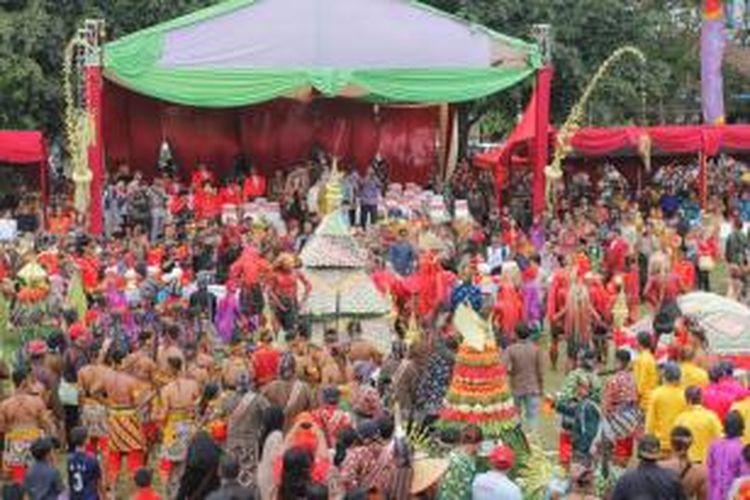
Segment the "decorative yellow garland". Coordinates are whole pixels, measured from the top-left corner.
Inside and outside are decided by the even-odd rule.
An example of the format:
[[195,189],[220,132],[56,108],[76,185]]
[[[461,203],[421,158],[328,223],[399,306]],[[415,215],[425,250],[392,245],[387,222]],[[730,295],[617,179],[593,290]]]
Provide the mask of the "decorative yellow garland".
[[613,65],[626,55],[631,55],[637,58],[641,64],[645,64],[647,58],[640,50],[632,46],[623,46],[615,51],[603,62],[587,85],[579,101],[575,104],[563,125],[558,132],[556,145],[552,162],[545,168],[547,204],[550,211],[554,209],[556,184],[563,178],[562,162],[572,150],[571,142],[580,127],[585,115],[585,108],[599,83]]
[[67,142],[67,149],[72,167],[72,178],[75,185],[74,204],[76,211],[80,214],[86,214],[90,201],[90,185],[93,175],[88,164],[87,149],[93,137],[91,120],[85,108],[76,106],[73,87],[73,65],[76,49],[80,43],[80,38],[76,36],[68,44],[65,48],[63,70],[63,89],[65,104],[65,111],[64,124]]

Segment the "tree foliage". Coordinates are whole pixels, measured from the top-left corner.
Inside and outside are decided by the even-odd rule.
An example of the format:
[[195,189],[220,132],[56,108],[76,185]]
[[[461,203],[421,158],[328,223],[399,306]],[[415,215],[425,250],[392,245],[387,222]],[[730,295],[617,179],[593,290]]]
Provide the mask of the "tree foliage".
[[86,18],[101,18],[106,20],[109,38],[121,36],[211,4],[218,0],[4,0],[0,5],[0,128],[40,128],[53,135],[61,134],[63,101],[62,96],[61,75],[65,45]]
[[[591,123],[599,125],[636,123],[655,123],[694,119],[699,110],[700,78],[698,1],[692,0],[428,0],[435,6],[451,11],[503,33],[524,39],[530,39],[532,25],[538,23],[551,24],[553,32],[553,60],[555,71],[552,100],[552,118],[557,123],[562,122],[600,63],[622,45],[634,45],[646,54],[648,61],[645,67],[632,60],[625,60],[600,84],[588,108],[588,117]],[[488,108],[493,123],[510,121],[498,119],[497,115],[514,116],[527,100],[530,89],[528,85],[520,91],[490,98],[490,103],[472,103],[466,111],[469,121],[478,119]],[[727,78],[729,95],[738,82],[731,74]]]
[[[589,108],[590,122],[598,125],[672,121],[681,118],[688,109],[694,114],[699,107],[699,77],[697,0],[424,0],[430,4],[506,34],[528,40],[533,23],[547,23],[553,27],[555,76],[552,107],[553,121],[561,122],[580,95],[587,80],[610,53],[624,44],[634,45],[645,52],[649,60],[645,69],[630,61],[621,64],[600,86]],[[63,47],[84,18],[105,18],[110,39],[212,4],[218,0],[4,0],[0,5],[0,128],[42,128],[54,135],[60,134],[62,104],[60,78]],[[501,132],[511,127],[518,112],[525,106],[532,86],[529,81],[512,90],[463,106],[462,121],[464,129],[486,115],[488,126]],[[727,81],[728,95],[736,86],[749,83],[728,72]]]

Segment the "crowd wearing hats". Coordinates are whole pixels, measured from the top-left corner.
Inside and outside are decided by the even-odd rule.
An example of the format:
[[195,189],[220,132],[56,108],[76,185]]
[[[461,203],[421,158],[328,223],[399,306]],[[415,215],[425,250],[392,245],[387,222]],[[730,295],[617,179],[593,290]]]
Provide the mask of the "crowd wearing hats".
[[[696,216],[689,193],[655,185],[638,196],[606,179],[559,200],[555,211],[543,216],[481,200],[486,176],[463,163],[452,180],[431,189],[445,194],[439,217],[415,203],[401,211],[380,202],[387,193],[403,192],[369,172],[364,181],[319,164],[319,175],[268,184],[255,170],[243,184],[230,178],[219,188],[209,167],[198,168],[183,186],[175,176],[148,181],[123,169],[107,185],[105,235],[86,235],[83,218],[54,210],[49,225],[0,246],[0,337],[8,348],[0,374],[15,385],[0,404],[6,496],[102,498],[420,499],[613,498],[617,499],[746,498],[750,489],[750,392],[731,363],[713,357],[700,321],[682,314],[677,299],[696,288],[725,290],[739,301],[748,301],[750,241],[742,222],[747,187],[737,175],[729,197],[712,196]],[[355,288],[369,286],[390,312],[355,316],[343,308],[362,291],[341,287],[327,317],[311,314],[308,299],[319,285],[301,261],[321,263],[320,231],[363,276]],[[626,331],[648,312],[655,317],[652,330],[630,337]],[[551,387],[549,370],[565,372],[561,386]],[[559,440],[538,438],[552,421]],[[239,218],[227,208],[251,204]],[[730,271],[722,284],[717,264]]]

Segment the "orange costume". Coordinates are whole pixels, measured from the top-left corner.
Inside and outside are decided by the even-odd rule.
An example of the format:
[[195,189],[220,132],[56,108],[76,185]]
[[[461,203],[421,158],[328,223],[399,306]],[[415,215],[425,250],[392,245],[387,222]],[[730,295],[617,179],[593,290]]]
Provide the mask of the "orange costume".
[[67,214],[62,212],[58,215],[53,215],[48,218],[48,226],[50,234],[57,235],[64,235],[68,233],[73,222],[73,219]]

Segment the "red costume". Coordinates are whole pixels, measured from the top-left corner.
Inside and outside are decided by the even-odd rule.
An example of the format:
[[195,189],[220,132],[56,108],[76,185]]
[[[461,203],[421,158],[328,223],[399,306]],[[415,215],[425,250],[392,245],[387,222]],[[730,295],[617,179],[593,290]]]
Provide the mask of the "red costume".
[[691,290],[695,288],[695,267],[692,262],[686,259],[678,259],[673,266],[673,270],[680,280],[681,285],[683,290]]
[[195,192],[195,197],[194,201],[196,218],[201,219],[210,219],[218,217],[221,213],[221,199],[217,194],[205,189],[200,189]]
[[206,169],[200,168],[193,172],[191,178],[191,187],[196,191],[203,188],[203,187],[206,182],[213,183],[214,179],[213,174]]
[[557,317],[560,312],[564,309],[568,290],[570,283],[569,272],[565,269],[559,269],[553,273],[548,293],[547,310],[547,316],[551,325],[559,325],[560,321]]
[[238,259],[231,265],[229,275],[231,279],[240,282],[243,288],[248,288],[253,286],[267,277],[270,270],[269,263],[263,258],[255,247],[249,245],[244,248],[242,253]]
[[[163,261],[164,255],[164,248],[160,246],[156,246],[149,249],[147,253],[146,260],[148,266],[160,267]],[[127,264],[131,267],[131,264]]]
[[513,284],[506,280],[501,283],[493,310],[496,325],[507,339],[511,340],[515,338],[515,330],[517,325],[522,321],[523,315],[523,303],[520,295]]
[[179,214],[183,211],[188,209],[188,202],[186,197],[176,194],[169,197],[168,206],[169,211],[171,215],[175,216]]
[[668,274],[652,276],[646,286],[644,294],[649,305],[657,312],[663,303],[675,300],[680,293],[682,293],[683,287],[680,279],[673,273]]
[[623,281],[629,313],[629,322],[633,323],[638,320],[640,313],[640,276],[637,268],[623,274]]
[[280,351],[265,343],[261,343],[252,356],[252,362],[257,386],[260,387],[275,379],[277,374],[281,356]]
[[375,270],[371,275],[371,277],[378,291],[383,294],[398,294],[399,277],[392,272],[386,269]]
[[84,256],[82,257],[75,258],[75,262],[81,274],[82,283],[85,291],[88,293],[92,292],[98,287],[98,278],[99,262],[97,258],[92,256]]
[[73,218],[68,215],[64,213],[60,213],[62,214],[50,216],[48,220],[48,226],[50,234],[58,235],[64,235],[68,233],[73,222]]
[[267,185],[265,177],[259,174],[255,173],[246,178],[243,184],[242,193],[244,199],[250,201],[256,198],[265,196]]
[[407,279],[406,288],[416,290],[417,298],[417,311],[419,315],[424,317],[432,315],[436,310],[439,305],[445,301],[453,285],[454,277],[451,273],[444,271],[439,264],[436,254],[430,252],[420,256],[418,266],[418,271]]
[[230,183],[221,189],[219,195],[222,205],[240,205],[242,202],[242,197],[238,184]]
[[552,333],[549,354],[553,367],[556,366],[558,357],[559,343],[559,337],[562,330],[562,319],[557,317],[565,307],[570,280],[569,273],[566,269],[558,269],[553,273],[547,299],[547,314],[548,320],[551,326]]
[[610,244],[606,253],[605,261],[607,269],[613,274],[624,272],[626,265],[626,258],[630,251],[630,247],[627,241],[621,237],[615,237]]
[[42,252],[38,255],[37,260],[40,265],[45,268],[48,274],[59,274],[59,256],[57,252],[52,250],[49,250]]
[[611,322],[611,313],[616,295],[609,292],[598,277],[594,277],[589,280],[589,294],[591,303],[602,321],[606,323]]

